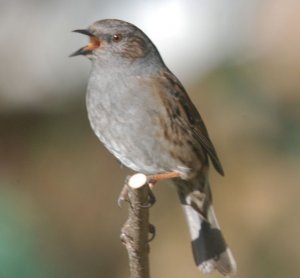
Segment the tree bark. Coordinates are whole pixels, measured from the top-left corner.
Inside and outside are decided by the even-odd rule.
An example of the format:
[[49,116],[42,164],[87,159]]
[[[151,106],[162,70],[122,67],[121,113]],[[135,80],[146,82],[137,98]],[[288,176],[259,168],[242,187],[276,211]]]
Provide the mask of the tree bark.
[[121,239],[126,247],[128,253],[130,272],[130,278],[150,278],[149,269],[149,230],[150,226],[149,221],[149,186],[147,183],[147,177],[142,174],[136,174],[129,178],[126,191],[129,204],[129,211],[128,218],[121,230]]

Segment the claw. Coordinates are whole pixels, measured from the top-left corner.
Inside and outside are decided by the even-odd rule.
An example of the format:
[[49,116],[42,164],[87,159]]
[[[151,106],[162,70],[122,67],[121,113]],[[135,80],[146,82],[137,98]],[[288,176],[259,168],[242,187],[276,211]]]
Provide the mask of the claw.
[[156,234],[156,229],[154,225],[153,224],[149,224],[149,229],[150,239],[149,237],[148,242],[150,242],[155,238]]
[[122,205],[124,201],[129,202],[128,193],[127,183],[125,181],[125,183],[118,198],[117,202],[119,207],[122,207]]
[[151,187],[149,187],[148,202],[145,204],[143,204],[139,205],[143,208],[148,208],[152,207],[155,203],[156,202],[156,198],[154,194],[151,189]]

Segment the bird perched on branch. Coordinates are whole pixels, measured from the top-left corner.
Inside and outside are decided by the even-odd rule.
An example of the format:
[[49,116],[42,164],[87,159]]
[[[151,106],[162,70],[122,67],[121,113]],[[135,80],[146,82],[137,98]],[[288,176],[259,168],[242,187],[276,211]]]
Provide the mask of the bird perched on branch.
[[221,233],[212,205],[212,198],[208,175],[210,161],[218,173],[224,175],[222,166],[199,113],[187,94],[183,86],[173,73],[166,67],[157,49],[150,39],[138,28],[130,23],[114,19],[108,19],[95,22],[87,28],[74,31],[88,36],[90,40],[87,46],[83,47],[70,56],[85,55],[92,63],[92,68],[88,83],[86,101],[89,120],[92,128],[96,135],[109,151],[124,165],[134,171],[142,173],[151,177],[153,182],[164,179],[172,178],[177,188],[179,198],[186,214],[192,241],[192,248],[195,262],[199,269],[205,273],[211,272],[215,269],[225,275],[236,272],[236,263]]

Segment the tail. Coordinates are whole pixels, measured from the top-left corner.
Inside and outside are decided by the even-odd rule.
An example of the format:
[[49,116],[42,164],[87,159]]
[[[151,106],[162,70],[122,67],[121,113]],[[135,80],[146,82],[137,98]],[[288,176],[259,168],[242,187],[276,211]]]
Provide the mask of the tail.
[[179,197],[186,215],[187,220],[192,240],[192,248],[195,262],[198,268],[204,273],[209,273],[217,269],[223,275],[235,274],[236,270],[236,263],[233,256],[224,239],[222,234],[212,206],[211,193],[207,177],[200,177],[190,180],[175,180]]

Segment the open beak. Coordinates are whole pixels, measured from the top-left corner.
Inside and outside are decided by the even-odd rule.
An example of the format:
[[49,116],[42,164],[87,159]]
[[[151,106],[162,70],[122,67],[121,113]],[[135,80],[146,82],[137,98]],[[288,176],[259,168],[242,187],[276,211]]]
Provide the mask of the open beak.
[[101,43],[99,39],[95,36],[88,30],[84,29],[79,29],[81,30],[76,30],[72,31],[74,32],[86,35],[90,37],[90,40],[87,46],[83,47],[76,51],[68,57],[74,57],[74,56],[91,54],[93,50],[99,47],[100,47]]

